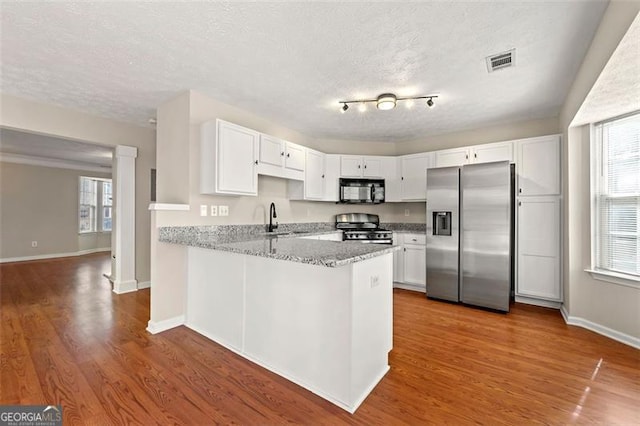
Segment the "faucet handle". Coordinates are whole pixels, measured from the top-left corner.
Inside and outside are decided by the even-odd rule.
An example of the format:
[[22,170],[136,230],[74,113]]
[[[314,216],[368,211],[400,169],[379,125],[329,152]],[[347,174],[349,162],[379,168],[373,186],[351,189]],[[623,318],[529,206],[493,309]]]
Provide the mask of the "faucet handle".
[[278,227],[278,223],[276,220],[276,222],[273,226],[272,225],[273,229],[277,229]]

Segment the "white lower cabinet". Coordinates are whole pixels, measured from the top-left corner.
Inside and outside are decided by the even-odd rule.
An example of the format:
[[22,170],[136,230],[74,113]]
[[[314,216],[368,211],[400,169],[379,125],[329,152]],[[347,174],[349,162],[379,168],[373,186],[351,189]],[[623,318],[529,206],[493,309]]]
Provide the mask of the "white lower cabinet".
[[[560,199],[556,197],[520,197],[517,204],[518,215],[516,300],[520,298],[535,299],[551,302],[562,302],[562,291],[560,279],[560,246],[561,242],[560,233]],[[531,300],[521,300],[520,301],[531,302]]]
[[394,236],[394,244],[402,246],[400,250],[394,252],[394,281],[397,287],[421,291],[426,291],[426,257],[425,235],[416,233],[396,233]]

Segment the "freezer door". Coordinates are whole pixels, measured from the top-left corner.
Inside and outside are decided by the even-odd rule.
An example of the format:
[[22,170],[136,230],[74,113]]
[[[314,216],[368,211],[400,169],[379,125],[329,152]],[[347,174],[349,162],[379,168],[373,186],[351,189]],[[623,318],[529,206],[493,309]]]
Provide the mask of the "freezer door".
[[491,163],[467,165],[461,169],[461,272],[460,294],[462,303],[508,312],[510,296],[510,276],[511,190],[511,175],[509,161]]
[[459,167],[427,169],[427,182],[426,203],[427,209],[426,250],[426,297],[459,302],[459,280],[458,276],[459,252]]

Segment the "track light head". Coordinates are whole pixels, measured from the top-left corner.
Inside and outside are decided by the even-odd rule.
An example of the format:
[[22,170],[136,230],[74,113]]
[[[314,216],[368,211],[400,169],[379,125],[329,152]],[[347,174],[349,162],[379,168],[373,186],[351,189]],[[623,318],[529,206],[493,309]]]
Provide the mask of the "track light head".
[[428,98],[427,102],[426,102],[428,107],[431,108],[434,106],[434,102],[432,98]]
[[349,107],[347,103],[344,103],[341,109],[342,114],[343,113],[347,111]]

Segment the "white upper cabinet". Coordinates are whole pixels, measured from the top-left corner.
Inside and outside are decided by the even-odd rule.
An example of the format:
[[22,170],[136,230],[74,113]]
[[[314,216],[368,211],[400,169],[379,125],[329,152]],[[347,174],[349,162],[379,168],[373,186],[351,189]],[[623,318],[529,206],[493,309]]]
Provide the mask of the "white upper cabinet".
[[470,162],[475,163],[483,163],[501,161],[505,161],[514,162],[513,155],[513,142],[510,141],[506,142],[501,142],[474,146],[470,148]]
[[460,166],[469,163],[469,155],[470,149],[465,147],[463,148],[458,148],[436,151],[435,154],[435,167],[441,167]]
[[323,201],[328,201],[339,202],[339,184],[341,161],[341,156],[336,154],[325,154],[325,167],[324,192]]
[[267,175],[291,179],[304,180],[305,154],[305,147],[265,134],[260,134],[259,143],[259,161],[257,169],[258,174]]
[[384,157],[363,157],[363,168],[362,166],[363,173],[363,177],[378,178],[384,178],[383,161]]
[[340,161],[340,175],[343,177],[362,177],[362,156],[342,155]]
[[342,155],[341,158],[340,173],[341,177],[352,177],[356,178],[360,177],[373,178],[384,178],[385,170],[383,170],[383,161],[389,157],[377,156],[366,156]]
[[311,149],[306,149],[306,163],[304,189],[304,198],[312,200],[322,200],[324,197],[325,175],[325,154]]
[[560,195],[560,135],[549,136],[520,140],[515,142],[517,153],[517,158],[516,167],[518,178],[518,196]]
[[508,161],[513,162],[513,142],[501,142],[474,146],[435,151],[435,167],[461,166],[466,164],[479,163],[483,163],[499,161]]
[[402,200],[409,201],[426,201],[426,170],[432,166],[433,162],[433,153],[421,153],[419,154],[406,155],[401,157],[401,184]]
[[280,139],[264,134],[260,134],[259,151],[259,162],[262,164],[268,164],[280,167],[284,165],[285,152],[284,151],[284,142]]
[[305,170],[305,148],[299,145],[289,142],[285,142],[285,167],[289,169],[303,171]]
[[241,195],[257,195],[257,174],[256,167],[258,160],[259,133],[250,129],[220,120],[205,122],[201,128],[201,172],[200,187],[201,193],[208,194]]

